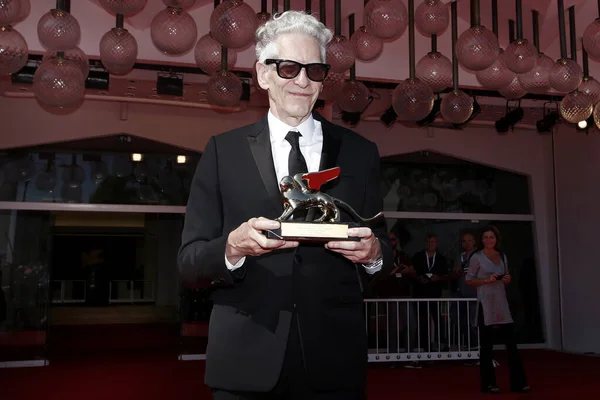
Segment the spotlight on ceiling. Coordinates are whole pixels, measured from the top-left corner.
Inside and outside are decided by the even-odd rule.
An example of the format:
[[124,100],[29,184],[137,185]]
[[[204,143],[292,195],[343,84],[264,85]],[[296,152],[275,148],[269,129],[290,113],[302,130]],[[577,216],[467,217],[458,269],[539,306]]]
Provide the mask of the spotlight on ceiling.
[[92,66],[90,69],[85,81],[85,88],[101,90],[109,90],[110,84],[110,75],[105,69]]
[[595,124],[593,116],[589,116],[586,120],[580,121],[576,124],[576,129],[579,131],[589,131],[590,128],[593,128],[594,124]]
[[560,119],[560,115],[558,111],[552,111],[547,114],[540,120],[536,121],[536,126],[538,133],[548,133],[552,132],[554,126]]
[[158,95],[183,96],[183,74],[158,72],[156,86]]
[[394,125],[398,117],[396,112],[394,111],[393,106],[390,106],[380,117],[381,122],[388,128],[389,128]]
[[242,84],[242,94],[240,98],[241,101],[250,101],[251,91],[251,87],[249,81],[246,79],[240,79],[240,80]]
[[518,107],[508,112],[505,116],[501,118],[495,123],[495,127],[498,133],[506,133],[510,128],[514,128],[514,125],[518,123],[522,119],[524,115],[524,110],[520,107]]
[[37,65],[30,65],[28,64],[16,72],[11,75],[11,79],[12,83],[29,84],[33,84],[33,78],[37,69]]
[[317,99],[314,106],[313,107],[313,111],[317,110],[323,110],[325,107],[325,101],[321,99]]
[[342,121],[348,125],[352,127],[356,126],[360,120],[361,114],[360,112],[344,112],[346,111],[342,112]]
[[373,97],[369,95],[368,102],[361,112],[350,112],[342,111],[342,121],[344,122],[348,125],[352,127],[356,126],[360,120],[361,115],[371,103],[373,101]]

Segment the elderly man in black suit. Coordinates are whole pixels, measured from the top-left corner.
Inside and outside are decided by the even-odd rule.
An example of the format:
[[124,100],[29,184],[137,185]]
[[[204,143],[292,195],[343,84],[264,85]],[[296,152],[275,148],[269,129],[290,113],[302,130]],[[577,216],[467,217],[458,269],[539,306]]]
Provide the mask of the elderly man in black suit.
[[[320,190],[350,204],[362,216],[372,216],[381,210],[379,155],[376,145],[348,129],[330,123],[312,111],[329,69],[325,61],[326,47],[332,36],[331,32],[315,18],[302,12],[288,11],[272,19],[257,30],[257,78],[260,86],[268,91],[270,109],[263,119],[253,124],[211,138],[205,149],[192,183],[178,260],[184,281],[190,283],[206,280],[220,284],[212,293],[214,305],[210,321],[205,381],[213,390],[213,399],[359,399],[363,397],[366,378],[367,350],[362,293],[363,283],[383,273],[387,275],[393,264],[384,219],[372,225],[349,228],[348,235],[358,237],[359,241],[331,241],[327,243],[296,242],[267,238],[262,232],[281,226],[274,219],[281,215],[283,207],[278,182],[285,176],[340,167],[340,177],[324,185]],[[354,221],[342,209],[342,221]]]

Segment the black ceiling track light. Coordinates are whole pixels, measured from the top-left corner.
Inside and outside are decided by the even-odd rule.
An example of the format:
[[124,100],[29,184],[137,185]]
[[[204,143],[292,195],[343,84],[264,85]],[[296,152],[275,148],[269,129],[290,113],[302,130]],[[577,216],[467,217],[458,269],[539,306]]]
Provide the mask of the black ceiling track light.
[[[344,111],[341,113],[342,117],[341,118],[343,122],[344,122],[351,127],[353,127],[357,125],[360,120],[363,111],[357,112],[348,112]],[[365,109],[370,105],[374,98],[373,96],[369,96],[368,98],[368,102],[364,109]]]
[[495,128],[498,133],[507,133],[511,128],[514,129],[514,127],[524,116],[524,110],[520,106],[520,102],[519,100],[517,107],[510,110],[507,101],[507,112],[504,117],[501,118],[495,122]]
[[380,117],[380,121],[388,128],[392,127],[395,123],[397,119],[398,116],[393,107],[394,106],[390,106],[389,108],[384,111]]
[[547,113],[545,111],[543,118],[536,122],[536,126],[538,133],[551,133],[553,130],[555,125],[560,122],[560,115],[558,111],[554,110]]

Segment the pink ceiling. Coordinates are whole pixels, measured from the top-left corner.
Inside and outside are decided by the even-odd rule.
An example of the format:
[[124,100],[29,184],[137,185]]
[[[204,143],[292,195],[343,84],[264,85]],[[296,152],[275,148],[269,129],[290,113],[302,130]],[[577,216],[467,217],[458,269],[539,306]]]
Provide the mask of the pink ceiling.
[[[165,4],[160,0],[148,0],[146,6],[137,14],[126,19],[127,28],[129,29],[134,28],[140,30],[149,29],[152,19],[157,13],[165,8]],[[207,5],[213,6],[214,1],[210,0],[196,0],[194,4],[186,11],[192,13],[197,9],[202,8]],[[98,0],[86,0],[98,7],[102,12],[106,12]],[[79,0],[80,2],[84,2],[84,0]]]
[[[174,57],[161,54],[151,42],[149,29],[153,16],[165,6],[161,0],[148,0],[147,6],[138,14],[125,20],[125,25],[136,38],[139,46],[138,61],[194,66],[193,50],[182,56]],[[399,81],[408,77],[408,33],[401,37],[385,44],[384,52],[379,59],[368,63],[358,61],[356,69],[358,77],[367,80]],[[79,0],[71,2],[71,12],[79,21],[82,31],[80,46],[91,58],[99,58],[98,43],[103,34],[115,25],[114,17],[100,7],[97,0]],[[524,30],[526,38],[532,38],[531,17],[531,10],[534,9],[540,12],[541,50],[555,60],[560,55],[557,16],[557,0],[523,0]],[[26,38],[31,52],[40,53],[44,51],[37,38],[37,22],[44,13],[55,6],[55,0],[31,0],[31,14],[22,22],[18,23],[15,27]],[[578,36],[581,36],[586,26],[598,17],[597,2],[589,0],[565,0],[565,8],[575,4]],[[197,23],[199,36],[208,32],[210,14],[213,8],[213,0],[197,0],[195,4],[189,11]],[[514,0],[499,0],[499,27],[500,43],[504,48],[508,43],[508,19],[515,19]],[[357,27],[361,25],[364,0],[343,0],[342,5],[343,33],[347,34],[348,14],[355,13]],[[254,59],[253,47],[249,46],[238,53],[236,69],[247,70],[252,66]],[[470,26],[469,0],[459,0],[459,33]],[[491,29],[491,0],[481,0],[481,19],[483,24]],[[417,33],[416,54],[417,60],[430,49],[430,39]],[[449,57],[451,52],[451,37],[449,28],[438,40],[438,49]],[[478,83],[473,74],[460,69],[460,82],[462,86],[478,87]],[[334,20],[333,8],[334,0],[327,0],[328,8],[327,23],[332,29]],[[590,73],[600,78],[600,63],[590,59]],[[292,9],[304,9],[305,0],[291,0]],[[256,11],[260,11],[260,0],[246,0]],[[313,13],[319,13],[319,0],[312,0]],[[283,0],[279,0],[279,8],[283,8]],[[422,0],[416,0],[415,8]],[[581,63],[581,53],[577,59]]]

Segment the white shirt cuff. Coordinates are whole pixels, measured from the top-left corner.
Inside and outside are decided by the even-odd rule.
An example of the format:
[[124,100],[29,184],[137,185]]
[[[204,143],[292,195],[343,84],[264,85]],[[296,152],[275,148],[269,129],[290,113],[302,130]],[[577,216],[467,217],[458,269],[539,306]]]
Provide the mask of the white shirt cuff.
[[233,271],[239,268],[244,264],[246,257],[242,257],[236,264],[232,264],[228,261],[226,255],[225,258],[225,262],[228,269],[228,270]]
[[362,264],[368,274],[374,274],[378,272],[382,269],[383,263],[383,259],[382,257],[381,257],[374,262],[369,264]]

